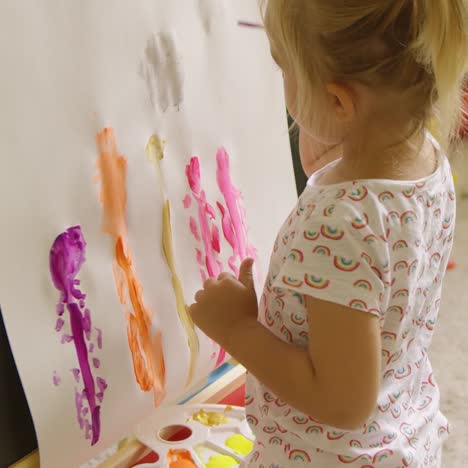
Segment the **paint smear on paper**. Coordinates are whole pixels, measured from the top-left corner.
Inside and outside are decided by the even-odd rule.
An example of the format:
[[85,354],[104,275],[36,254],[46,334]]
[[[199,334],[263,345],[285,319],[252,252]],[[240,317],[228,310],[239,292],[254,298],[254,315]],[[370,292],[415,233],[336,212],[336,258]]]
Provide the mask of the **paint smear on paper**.
[[245,208],[243,206],[241,193],[234,185],[231,178],[229,156],[225,148],[221,147],[217,153],[217,182],[221,193],[222,193],[227,211],[221,203],[217,203],[222,216],[222,227],[225,238],[231,246],[233,253],[229,260],[229,265],[234,274],[238,276],[239,270],[237,265],[247,258],[257,259],[257,250],[249,243]]
[[226,455],[217,455],[210,457],[210,458],[205,466],[207,468],[229,468],[238,466],[239,464],[234,458]]
[[197,466],[194,462],[190,452],[188,450],[180,449],[173,449],[168,452],[167,456],[169,464],[169,468],[197,468]]
[[[198,157],[194,156],[186,167],[186,177],[191,193],[191,197],[197,208],[197,221],[192,215],[189,219],[189,227],[193,237],[201,246],[196,248],[196,259],[200,267],[201,278],[204,282],[208,277],[215,278],[224,270],[223,263],[218,259],[221,252],[220,227],[225,239],[233,251],[228,260],[228,268],[238,277],[240,263],[248,257],[257,260],[257,253],[255,247],[249,242],[246,215],[241,194],[234,184],[231,177],[229,156],[225,148],[221,147],[217,150],[216,160],[217,170],[216,174],[217,184],[223,198],[224,203],[218,201],[216,204],[220,214],[220,221],[212,205],[207,200],[205,191],[202,189],[200,161]],[[226,360],[226,352],[220,348],[216,363],[217,368]],[[192,204],[187,201],[187,195],[182,202],[188,210]]]
[[223,24],[223,6],[222,2],[214,2],[211,0],[197,0],[198,5],[196,9],[203,27],[206,34],[210,34],[216,24],[221,25],[223,28],[222,22]]
[[190,219],[190,229],[196,241],[201,241],[203,248],[202,260],[198,260],[203,271],[202,278],[208,277],[215,278],[223,271],[223,267],[222,263],[218,258],[218,250],[216,244],[216,213],[212,205],[208,204],[205,191],[201,189],[201,182],[200,163],[198,157],[192,157],[189,164],[186,167],[186,175],[189,186],[191,190],[191,194],[197,208],[198,222],[198,230],[197,227],[197,221],[192,216]]
[[225,412],[209,412],[203,409],[192,415],[192,419],[198,422],[203,425],[210,427],[214,427],[224,425],[228,423],[228,420],[226,416]]
[[171,274],[172,288],[174,293],[179,319],[186,334],[190,355],[189,369],[186,383],[187,387],[193,380],[195,368],[199,353],[199,339],[187,305],[185,299],[182,284],[175,263],[174,247],[171,223],[171,216],[170,207],[160,163],[164,156],[164,142],[154,134],[149,140],[146,149],[147,159],[155,166],[158,177],[158,182],[164,202],[162,214],[162,247],[166,262]]
[[229,448],[235,453],[242,456],[246,456],[252,452],[254,445],[252,441],[248,439],[241,434],[236,434],[231,436],[226,440],[225,445]]
[[184,73],[182,65],[182,58],[177,48],[176,39],[166,32],[151,36],[148,40],[145,49],[145,58],[140,64],[140,75],[145,81],[151,102],[153,107],[161,109],[165,113],[169,107],[175,107],[178,111],[184,99]]
[[[205,192],[201,187],[201,177],[200,162],[197,156],[193,156],[186,168],[186,178],[191,191],[190,197],[194,202],[197,215],[197,221],[192,215],[189,220],[189,227],[193,237],[200,244],[200,248],[195,248],[196,256],[196,260],[200,268],[200,275],[203,282],[209,278],[216,278],[224,270],[223,265],[218,257],[220,249],[217,249],[216,241],[214,233],[216,226],[216,213],[212,205],[208,203]],[[210,358],[214,359],[218,356],[215,367],[219,367],[220,364],[224,362],[226,355],[225,351],[213,342],[215,349]],[[184,206],[192,206],[187,203],[187,197],[184,198]]]
[[128,343],[132,356],[135,376],[138,384],[143,391],[153,391],[155,404],[157,407],[165,397],[165,365],[162,344],[162,338],[160,330],[152,331],[152,311],[144,304],[143,293],[143,288],[137,276],[132,259],[132,254],[128,241],[126,219],[126,159],[119,153],[114,132],[112,128],[105,128],[97,137],[99,178],[101,183],[101,201],[103,208],[103,219],[102,230],[111,236],[115,244],[114,279],[121,304],[125,306],[126,312]]
[[57,371],[54,371],[53,374],[53,382],[54,386],[59,386],[61,383],[61,378],[58,374]]
[[[81,430],[85,431],[85,438],[91,440],[91,445],[95,445],[100,439],[100,407],[107,384],[103,378],[94,376],[90,362],[88,347],[97,337],[92,328],[91,312],[86,307],[85,300],[87,296],[78,289],[80,282],[77,276],[85,260],[86,243],[80,227],[76,226],[68,229],[56,238],[50,251],[49,263],[52,280],[56,289],[60,291],[60,298],[57,308],[58,317],[55,329],[60,333],[66,323],[63,317],[68,316],[69,332],[62,335],[61,343],[74,343],[79,367],[71,370],[76,384],[82,383],[82,388],[75,387],[75,400],[77,419]],[[60,384],[60,377],[54,372],[53,381],[55,386]]]

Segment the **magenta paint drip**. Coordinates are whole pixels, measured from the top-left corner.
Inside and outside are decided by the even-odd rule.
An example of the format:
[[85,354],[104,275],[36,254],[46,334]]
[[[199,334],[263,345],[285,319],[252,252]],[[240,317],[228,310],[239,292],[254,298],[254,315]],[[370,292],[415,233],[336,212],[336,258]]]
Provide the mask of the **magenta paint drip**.
[[[54,286],[60,293],[60,298],[57,307],[58,316],[55,327],[56,332],[61,333],[61,343],[65,345],[73,343],[76,351],[77,367],[70,370],[70,375],[75,383],[75,401],[77,421],[86,438],[94,445],[100,440],[100,407],[107,384],[103,378],[94,375],[93,370],[100,368],[100,361],[98,357],[92,355],[96,347],[102,349],[102,332],[98,329],[92,327],[91,311],[86,306],[86,295],[79,289],[80,281],[77,276],[85,260],[86,243],[79,225],[68,229],[56,238],[50,251],[50,272]],[[54,371],[53,381],[56,386],[60,385],[61,377]]]

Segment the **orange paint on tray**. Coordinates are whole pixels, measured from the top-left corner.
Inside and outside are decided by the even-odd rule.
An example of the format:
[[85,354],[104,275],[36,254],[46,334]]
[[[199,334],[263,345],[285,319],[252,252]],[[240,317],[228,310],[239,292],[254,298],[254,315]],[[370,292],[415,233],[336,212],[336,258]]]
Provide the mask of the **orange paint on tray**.
[[169,464],[169,468],[196,468],[197,466],[193,461],[191,454],[188,450],[179,449],[169,450],[167,456]]
[[165,394],[165,368],[161,334],[159,330],[153,334],[151,329],[152,319],[152,311],[144,305],[143,294],[143,289],[138,279],[132,263],[132,253],[128,244],[126,218],[126,160],[118,151],[114,132],[112,128],[107,128],[97,134],[97,144],[99,153],[98,166],[101,185],[101,194],[100,198],[103,208],[103,219],[102,230],[113,238],[115,245],[115,262],[113,266],[114,278],[118,296],[121,304],[127,306],[127,334],[137,382],[143,391],[154,391],[155,404],[159,405]]

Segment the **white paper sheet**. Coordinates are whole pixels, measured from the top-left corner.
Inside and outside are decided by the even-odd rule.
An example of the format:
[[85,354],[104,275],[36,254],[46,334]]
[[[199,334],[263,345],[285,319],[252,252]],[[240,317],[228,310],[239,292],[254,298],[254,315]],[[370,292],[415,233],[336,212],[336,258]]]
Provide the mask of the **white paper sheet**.
[[[276,231],[296,198],[284,110],[281,76],[272,63],[263,30],[240,27],[237,20],[260,21],[255,1],[241,0],[141,0],[133,3],[123,0],[41,1],[3,0],[0,4],[0,57],[2,68],[0,95],[0,212],[2,220],[0,234],[0,301],[13,351],[28,398],[38,436],[42,467],[78,466],[124,436],[154,408],[154,393],[142,391],[137,383],[127,338],[125,311],[116,292],[113,274],[115,239],[102,231],[103,208],[99,199],[101,185],[96,180],[98,156],[96,134],[108,126],[114,130],[119,153],[127,159],[126,177],[128,242],[145,305],[153,312],[150,334],[161,331],[166,371],[165,404],[176,401],[185,391],[190,362],[186,332],[178,316],[171,275],[161,247],[164,198],[156,167],[148,161],[144,150],[152,134],[166,141],[164,160],[160,164],[170,205],[176,267],[188,305],[202,281],[194,249],[203,247],[189,230],[190,215],[198,222],[195,199],[187,210],[182,201],[191,191],[184,171],[192,156],[199,157],[203,189],[216,212],[221,244],[220,259],[227,270],[232,250],[222,233],[218,201],[226,205],[216,182],[216,154],[221,146],[229,153],[232,182],[242,192],[251,243],[257,248],[260,268],[265,272]],[[65,307],[62,330],[56,331],[60,293],[51,280],[49,253],[56,237],[77,225],[86,241],[85,260],[76,275],[86,303],[93,324],[89,335],[82,333],[88,352],[89,368],[98,394],[97,376],[108,382],[100,405],[100,432],[94,446],[78,423],[74,392],[84,390],[83,368],[77,360],[76,339],[61,344],[63,335],[72,335],[69,310]],[[219,356],[219,349],[199,332],[199,350],[192,384],[209,374]],[[82,417],[90,419],[86,393]],[[71,369],[80,369],[79,382],[75,380]],[[97,328],[102,330],[102,350],[99,346]]]

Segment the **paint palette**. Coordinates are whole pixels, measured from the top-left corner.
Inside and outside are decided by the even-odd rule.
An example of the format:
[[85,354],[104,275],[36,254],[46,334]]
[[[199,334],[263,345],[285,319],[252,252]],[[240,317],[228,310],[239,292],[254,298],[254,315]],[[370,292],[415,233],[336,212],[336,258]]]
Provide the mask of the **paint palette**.
[[137,427],[136,436],[140,441],[159,455],[159,460],[155,463],[138,464],[138,468],[205,468],[222,468],[237,467],[252,450],[254,437],[247,423],[244,408],[232,407],[221,405],[193,405],[189,406],[179,406],[159,409],[149,418]]

